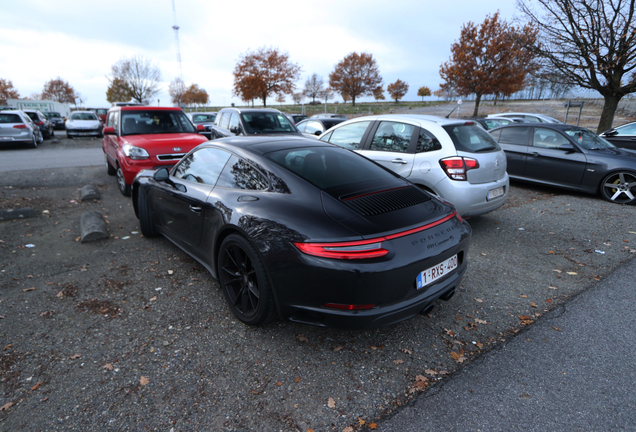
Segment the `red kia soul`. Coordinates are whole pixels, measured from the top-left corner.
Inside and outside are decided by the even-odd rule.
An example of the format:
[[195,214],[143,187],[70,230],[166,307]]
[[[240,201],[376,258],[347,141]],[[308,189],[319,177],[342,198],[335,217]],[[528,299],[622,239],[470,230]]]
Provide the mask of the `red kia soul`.
[[197,132],[206,131],[202,125],[195,127],[180,108],[174,107],[126,106],[115,106],[109,109],[106,126],[104,129],[103,148],[106,160],[108,174],[117,176],[118,187],[124,196],[130,196],[132,182],[138,172],[145,169],[152,169],[172,166],[192,149],[208,139]]

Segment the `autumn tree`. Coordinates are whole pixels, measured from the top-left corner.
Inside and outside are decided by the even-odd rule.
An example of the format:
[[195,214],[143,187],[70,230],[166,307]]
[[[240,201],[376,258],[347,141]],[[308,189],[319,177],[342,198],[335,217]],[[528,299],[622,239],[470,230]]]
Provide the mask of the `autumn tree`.
[[185,91],[182,97],[182,100],[185,105],[205,105],[209,102],[209,97],[208,93],[197,84],[191,84]]
[[58,77],[56,79],[52,79],[45,83],[43,90],[39,97],[43,100],[52,100],[61,103],[74,103],[77,95],[73,87],[67,82]]
[[180,77],[176,77],[170,84],[168,90],[170,96],[173,104],[180,107],[184,104],[184,96],[186,92],[186,87],[184,83]]
[[462,28],[459,40],[451,45],[451,59],[440,66],[440,75],[445,82],[441,85],[443,89],[453,89],[461,95],[475,94],[475,108],[472,116],[477,116],[480,102],[483,95],[493,94],[498,95],[508,95],[521,90],[526,74],[536,69],[534,61],[534,53],[525,47],[534,43],[536,39],[536,31],[529,24],[519,29],[499,19],[499,11],[491,16],[487,16],[484,22],[479,26],[471,22],[465,24]]
[[422,102],[424,102],[424,97],[431,96],[431,90],[427,86],[423,86],[419,88],[417,94],[418,96],[422,97]]
[[0,78],[0,105],[6,105],[8,99],[19,99],[20,97],[19,92],[15,89],[11,80]]
[[380,85],[373,90],[373,96],[376,101],[383,100],[387,99],[385,98],[383,86]]
[[347,56],[337,64],[329,76],[329,86],[342,95],[346,94],[351,99],[354,106],[357,98],[362,96],[371,95],[376,88],[381,85],[382,81],[377,63],[371,54],[365,53],[360,54],[353,52]]
[[150,61],[141,55],[137,55],[130,58],[125,58],[120,60],[111,67],[111,74],[107,77],[112,85],[115,78],[123,81],[130,91],[130,97],[140,103],[153,98],[160,90],[160,86],[161,74],[159,68]]
[[296,93],[292,93],[292,100],[297,104],[301,104],[304,98],[304,96],[303,92],[294,92]]
[[409,87],[408,83],[401,81],[399,78],[397,81],[387,86],[387,91],[391,96],[391,98],[395,100],[396,103],[405,96],[408,91]]
[[295,88],[295,82],[300,77],[301,67],[290,61],[288,53],[282,53],[273,48],[261,48],[256,51],[243,55],[239,60],[234,69],[234,85],[233,94],[245,101],[251,100],[257,97],[263,101],[263,106],[266,106],[267,98],[274,94],[292,94]]
[[312,99],[312,103],[316,103],[316,97],[318,97],[323,89],[323,85],[324,83],[322,78],[315,73],[309,77],[305,83],[305,86],[303,92],[307,97]]
[[114,78],[110,83],[107,89],[106,96],[106,100],[111,103],[118,102],[127,102],[132,98],[130,89],[127,84],[124,80],[118,78]]
[[538,29],[538,37],[536,42],[528,45],[539,57],[544,65],[548,65],[558,72],[560,78],[569,84],[599,92],[604,97],[604,104],[597,131],[601,132],[612,127],[614,116],[619,102],[625,95],[636,92],[636,53],[635,0],[537,0],[531,3],[527,0],[519,0],[518,7],[527,17],[530,24]]
[[331,87],[327,87],[321,91],[319,95],[325,102],[326,103],[330,100],[332,100],[334,96],[334,91]]

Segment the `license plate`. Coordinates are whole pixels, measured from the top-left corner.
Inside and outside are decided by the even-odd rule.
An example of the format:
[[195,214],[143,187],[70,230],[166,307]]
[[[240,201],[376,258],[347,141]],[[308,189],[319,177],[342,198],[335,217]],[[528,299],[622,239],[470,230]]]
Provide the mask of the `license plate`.
[[88,136],[92,134],[89,133],[78,133],[79,136]]
[[502,186],[497,188],[496,188],[489,191],[487,199],[490,200],[500,196],[504,195],[504,187]]
[[418,275],[416,280],[417,284],[417,289],[420,289],[432,283],[442,277],[448,274],[452,271],[457,268],[458,262],[457,255],[454,256],[422,272]]

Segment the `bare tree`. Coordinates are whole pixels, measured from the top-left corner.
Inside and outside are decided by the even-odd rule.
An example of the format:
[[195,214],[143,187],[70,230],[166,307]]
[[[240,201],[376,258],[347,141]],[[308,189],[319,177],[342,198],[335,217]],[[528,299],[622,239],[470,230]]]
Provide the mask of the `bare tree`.
[[303,92],[307,97],[312,99],[312,103],[316,103],[316,97],[319,97],[320,93],[322,92],[324,83],[322,78],[315,73],[309,77],[305,83],[305,86]]
[[119,79],[123,81],[130,91],[130,97],[140,103],[153,98],[160,90],[160,86],[161,74],[159,68],[149,60],[140,55],[136,55],[128,59],[121,59],[111,67],[111,75],[107,77],[112,85],[115,79]]
[[585,89],[596,90],[602,95],[605,101],[597,131],[601,132],[611,128],[615,112],[619,102],[623,96],[636,92],[636,55],[635,0],[538,0],[534,1],[518,0],[518,7],[527,17],[531,25],[538,30],[538,41],[530,46],[547,67],[556,71],[565,82]]
[[172,103],[180,107],[184,104],[184,96],[187,90],[185,85],[181,78],[177,77],[169,84],[169,94],[171,98]]
[[334,90],[330,87],[326,87],[326,88],[322,90],[319,96],[320,97],[324,99],[326,104],[329,100],[332,100],[334,96]]

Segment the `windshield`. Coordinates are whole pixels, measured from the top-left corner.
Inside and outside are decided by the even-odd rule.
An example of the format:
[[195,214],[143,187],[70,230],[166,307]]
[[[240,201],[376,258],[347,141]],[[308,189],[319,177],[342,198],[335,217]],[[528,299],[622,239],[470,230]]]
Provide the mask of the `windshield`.
[[248,134],[279,133],[297,133],[297,131],[288,118],[281,113],[273,112],[250,112],[241,114]]
[[76,112],[76,113],[71,114],[70,119],[73,120],[97,120],[97,116],[93,113],[80,113]]
[[570,129],[564,131],[567,135],[573,139],[581,148],[589,150],[614,148],[616,147],[604,139],[586,129]]
[[62,116],[57,112],[45,112],[44,115],[48,118],[59,118]]
[[130,111],[122,111],[121,134],[124,135],[155,134],[176,133],[198,133],[183,111],[179,110],[132,110]]
[[443,127],[450,136],[457,150],[474,153],[479,152],[498,150],[499,152],[500,148],[491,135],[482,128],[475,125],[471,122],[467,124],[452,125],[444,126]]
[[215,118],[216,118],[216,114],[193,114],[192,117],[194,123],[210,122],[214,122]]

